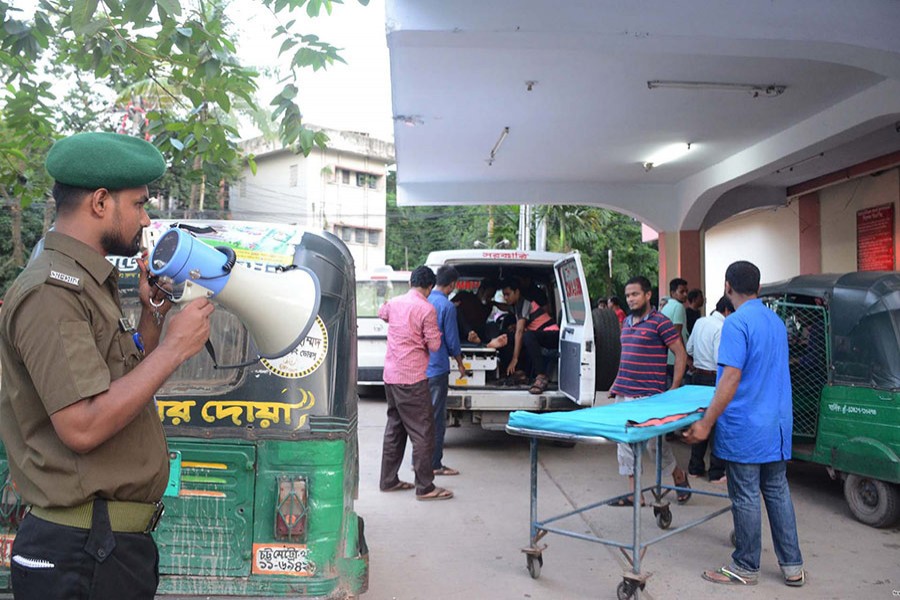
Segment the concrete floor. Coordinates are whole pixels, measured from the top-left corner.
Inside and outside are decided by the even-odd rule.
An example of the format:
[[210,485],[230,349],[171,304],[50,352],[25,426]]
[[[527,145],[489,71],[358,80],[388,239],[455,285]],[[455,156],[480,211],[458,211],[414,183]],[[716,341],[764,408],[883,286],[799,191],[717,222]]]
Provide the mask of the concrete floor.
[[[529,478],[528,440],[501,433],[469,428],[447,430],[445,463],[462,471],[461,476],[439,478],[439,484],[451,488],[457,497],[445,502],[416,502],[412,492],[382,493],[377,489],[386,406],[382,398],[361,398],[359,423],[361,476],[358,512],[364,517],[370,554],[370,585],[366,600],[614,599],[624,563],[617,549],[550,533],[543,541],[547,544],[541,578],[530,579],[521,549],[528,544]],[[830,480],[823,467],[797,462],[788,468],[808,578],[805,588],[788,588],[782,583],[765,522],[761,577],[757,587],[736,589],[707,583],[700,578],[701,571],[729,561],[731,518],[729,513],[649,547],[641,571],[653,573],[641,598],[862,599],[886,599],[900,597],[900,528],[875,530],[852,519],[838,483]],[[581,445],[567,449],[541,444],[539,474],[539,518],[556,515],[623,492],[626,480],[618,476],[614,445]],[[603,507],[560,523],[564,528],[628,542],[633,521],[630,509]],[[687,506],[673,506],[673,528],[727,504],[726,500],[695,495]],[[659,534],[651,509],[644,508],[644,540]],[[675,444],[680,464],[686,465],[688,447]],[[692,478],[693,485],[713,490],[719,487]],[[401,477],[411,481],[412,473],[405,465]]]

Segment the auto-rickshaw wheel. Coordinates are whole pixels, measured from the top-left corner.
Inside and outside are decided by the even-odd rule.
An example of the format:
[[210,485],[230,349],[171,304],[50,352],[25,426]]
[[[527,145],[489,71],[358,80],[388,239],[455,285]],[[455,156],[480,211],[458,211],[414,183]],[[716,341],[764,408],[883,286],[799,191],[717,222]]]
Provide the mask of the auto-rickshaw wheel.
[[848,474],[844,482],[844,492],[845,498],[855,518],[864,523],[871,526],[881,528],[890,526],[900,518],[900,489],[895,485],[875,479],[853,474]]
[[528,554],[526,557],[528,571],[532,579],[538,579],[540,576],[543,563],[542,555],[536,555]]

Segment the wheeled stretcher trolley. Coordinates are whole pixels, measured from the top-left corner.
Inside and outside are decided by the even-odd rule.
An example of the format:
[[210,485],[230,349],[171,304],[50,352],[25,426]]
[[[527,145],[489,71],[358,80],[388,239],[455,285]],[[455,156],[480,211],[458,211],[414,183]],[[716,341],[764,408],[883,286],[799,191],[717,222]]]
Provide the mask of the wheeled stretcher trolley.
[[[730,511],[730,504],[649,540],[641,540],[641,508],[639,499],[644,492],[650,492],[653,498],[651,505],[659,529],[668,530],[672,524],[672,512],[667,497],[670,492],[729,498],[725,494],[663,484],[661,443],[664,435],[686,427],[700,419],[711,401],[715,389],[704,386],[686,386],[646,398],[571,412],[538,414],[519,411],[512,413],[506,429],[508,433],[530,438],[530,544],[522,550],[526,554],[527,568],[532,578],[539,578],[543,562],[542,554],[546,546],[539,543],[546,534],[553,533],[619,548],[632,569],[623,573],[623,579],[617,588],[617,597],[621,600],[639,596],[639,591],[644,589],[649,575],[641,573],[641,563],[645,550],[651,545],[703,523]],[[538,519],[537,505],[538,439],[559,442],[601,444],[618,442],[630,444],[635,456],[634,476],[635,480],[632,538],[630,542],[621,542],[563,529],[552,524],[569,517],[615,503],[631,495],[627,493],[598,501],[582,508],[549,518]],[[649,443],[657,443],[655,484],[642,487],[642,457]]]

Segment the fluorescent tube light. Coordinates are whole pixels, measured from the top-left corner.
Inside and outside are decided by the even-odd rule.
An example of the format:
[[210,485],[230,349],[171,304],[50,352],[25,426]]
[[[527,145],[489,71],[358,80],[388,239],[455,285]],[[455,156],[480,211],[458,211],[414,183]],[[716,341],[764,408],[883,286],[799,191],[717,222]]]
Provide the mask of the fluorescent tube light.
[[497,154],[509,133],[510,129],[508,126],[502,130],[500,135],[490,152],[489,158],[485,160],[489,166],[492,166]]
[[786,90],[786,86],[777,84],[752,84],[709,82],[652,80],[647,82],[648,89],[668,88],[694,90],[733,91],[748,93],[753,97],[776,97],[782,94]]
[[671,144],[662,148],[647,159],[647,160],[641,163],[645,171],[649,171],[653,168],[665,163],[671,162],[685,155],[692,149],[692,143],[677,143]]

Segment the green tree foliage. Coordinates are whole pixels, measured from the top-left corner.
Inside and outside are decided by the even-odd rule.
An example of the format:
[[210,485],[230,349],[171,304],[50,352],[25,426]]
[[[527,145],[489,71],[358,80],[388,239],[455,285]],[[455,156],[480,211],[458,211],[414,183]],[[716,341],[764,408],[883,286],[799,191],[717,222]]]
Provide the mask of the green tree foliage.
[[511,240],[511,247],[515,247],[518,223],[518,206],[435,206],[398,207],[396,203],[396,175],[391,171],[387,181],[387,212],[386,263],[397,269],[413,268],[422,264],[430,251],[475,247],[476,240],[487,247],[493,247],[507,240]]
[[[632,276],[643,275],[656,282],[658,276],[658,252],[656,244],[641,242],[641,223],[630,217],[604,208],[564,205],[537,207],[536,215],[547,222],[549,251],[564,252],[578,250],[581,254],[591,298],[614,295],[624,299],[624,284]],[[423,263],[430,251],[476,247],[476,240],[488,247],[502,246],[502,240],[512,240],[511,248],[516,246],[519,212],[519,206],[439,206],[397,207],[396,202],[396,176],[392,171],[387,180],[387,215],[386,262],[396,269],[412,268]],[[613,251],[612,276],[609,269],[609,249]],[[493,220],[492,235],[488,235],[490,221]]]
[[[132,121],[126,132],[148,138],[162,151],[172,170],[152,191],[164,197],[189,198],[189,208],[197,208],[197,199],[206,195],[210,206],[222,201],[224,185],[238,174],[244,159],[255,169],[253,157],[241,157],[234,111],[239,109],[257,117],[262,113],[276,125],[279,138],[286,145],[306,154],[315,146],[326,147],[328,136],[304,127],[297,101],[296,68],[312,67],[315,71],[343,61],[336,48],[315,36],[296,32],[300,11],[312,18],[331,11],[343,0],[256,0],[260,10],[271,12],[279,22],[272,37],[282,42],[280,53],[290,58],[292,75],[271,102],[256,101],[258,72],[241,64],[225,10],[230,0],[37,0],[32,15],[15,8],[9,0],[0,0],[0,154],[0,205],[26,208],[33,202],[45,199],[50,186],[42,162],[55,138],[80,131],[118,129],[120,124],[109,118],[109,107],[97,106],[95,99],[101,89],[120,99],[119,109]],[[22,235],[21,212],[13,211],[12,236]],[[25,239],[13,239],[16,261],[20,263]]]
[[[44,233],[43,228],[44,207],[38,203],[34,203],[24,209],[17,205],[8,205],[0,208],[0,299],[4,295],[9,286],[21,270],[22,265],[17,265],[14,257],[13,236],[14,221],[18,211],[21,224],[21,237],[25,248],[32,248]],[[24,255],[22,261],[27,260],[28,256]]]
[[[158,96],[146,113],[146,133],[173,164],[184,163],[201,173],[208,166],[221,172],[235,172],[239,161],[238,132],[228,116],[237,101],[257,110],[257,72],[241,64],[225,11],[227,0],[39,0],[33,16],[27,19],[6,0],[0,0],[0,75],[7,86],[0,90],[0,114],[8,132],[0,143],[0,180],[8,193],[26,205],[44,192],[25,187],[53,139],[70,132],[57,106],[57,100],[45,75],[48,65],[63,66],[118,90],[147,79],[156,83]],[[331,10],[342,0],[258,0],[261,10],[271,11],[277,18],[291,19],[276,27],[272,37],[282,40],[281,53],[290,56],[291,67],[321,69],[340,60],[338,49],[312,35],[296,33],[294,11],[303,10],[310,18]],[[297,81],[290,80],[269,104],[270,116],[277,122],[280,139],[286,144],[306,153],[314,146],[326,147],[327,136],[304,128],[297,103]]]

